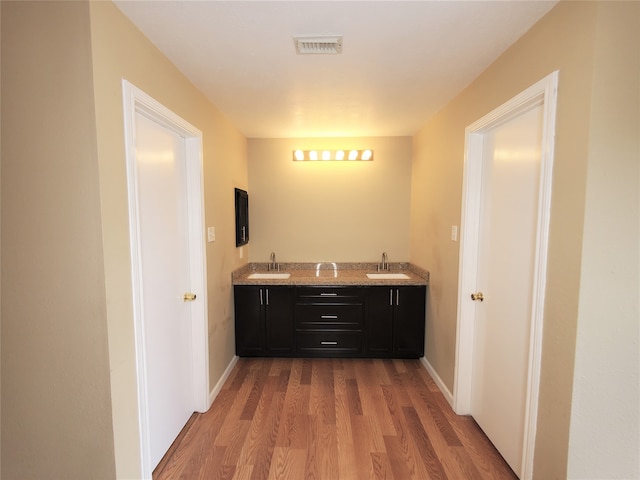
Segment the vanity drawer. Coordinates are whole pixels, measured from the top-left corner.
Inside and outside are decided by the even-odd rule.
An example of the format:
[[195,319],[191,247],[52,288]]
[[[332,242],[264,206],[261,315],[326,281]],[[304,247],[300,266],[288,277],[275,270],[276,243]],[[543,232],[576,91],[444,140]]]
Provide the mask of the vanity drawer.
[[362,333],[358,331],[353,332],[347,331],[315,331],[309,330],[297,332],[297,352],[303,354],[312,354],[316,355],[325,353],[333,355],[337,354],[358,355],[362,353]]
[[297,287],[297,303],[302,304],[364,304],[364,289],[356,287],[336,287],[311,286],[307,287]]
[[296,329],[362,329],[364,322],[364,309],[362,305],[336,305],[326,304],[322,305],[312,304],[299,304],[295,306]]

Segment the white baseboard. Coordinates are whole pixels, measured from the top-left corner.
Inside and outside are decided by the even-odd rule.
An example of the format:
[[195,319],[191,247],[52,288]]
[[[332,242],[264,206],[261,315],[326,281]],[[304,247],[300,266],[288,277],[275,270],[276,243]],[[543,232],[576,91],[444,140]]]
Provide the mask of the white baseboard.
[[435,370],[424,356],[420,360],[420,361],[432,378],[440,390],[451,407],[453,408],[453,396]]
[[233,368],[236,364],[239,358],[238,356],[234,356],[218,381],[214,387],[211,391],[209,395],[209,406],[210,408],[215,399],[220,392],[225,382],[229,377]]

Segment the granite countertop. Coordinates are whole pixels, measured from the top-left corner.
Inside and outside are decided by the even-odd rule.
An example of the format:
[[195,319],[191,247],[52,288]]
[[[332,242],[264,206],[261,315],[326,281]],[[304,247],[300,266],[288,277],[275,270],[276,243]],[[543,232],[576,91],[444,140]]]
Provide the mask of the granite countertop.
[[[429,285],[429,272],[421,269],[409,263],[389,263],[389,271],[377,272],[378,263],[344,263],[320,262],[318,263],[281,263],[279,271],[268,271],[268,263],[250,263],[238,269],[232,273],[232,284],[237,285],[320,285],[324,286],[341,285],[383,286],[388,285],[400,286],[407,285]],[[403,273],[410,278],[390,279],[371,279],[367,277],[366,273],[388,273],[392,274]],[[248,278],[253,273],[290,273],[289,278]]]

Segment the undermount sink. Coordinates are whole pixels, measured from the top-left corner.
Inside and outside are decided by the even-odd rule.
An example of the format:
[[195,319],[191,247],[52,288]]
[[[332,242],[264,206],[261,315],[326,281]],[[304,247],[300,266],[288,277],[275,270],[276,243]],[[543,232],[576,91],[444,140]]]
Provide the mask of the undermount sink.
[[287,279],[289,278],[291,274],[289,273],[254,273],[249,275],[247,278],[250,279]]
[[367,273],[366,276],[370,279],[408,279],[411,278],[407,275],[403,273]]

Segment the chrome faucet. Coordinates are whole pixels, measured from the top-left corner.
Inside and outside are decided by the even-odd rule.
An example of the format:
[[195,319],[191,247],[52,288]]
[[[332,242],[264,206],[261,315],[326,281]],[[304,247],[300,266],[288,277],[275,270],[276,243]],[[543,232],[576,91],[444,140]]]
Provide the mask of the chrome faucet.
[[270,263],[268,267],[268,270],[279,270],[279,266],[276,262],[276,256],[274,252],[271,252],[270,259]]
[[383,252],[382,255],[382,261],[380,265],[379,266],[379,270],[386,271],[390,270],[389,269],[388,261],[388,257],[386,252]]

